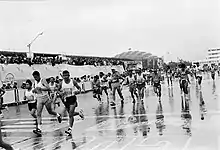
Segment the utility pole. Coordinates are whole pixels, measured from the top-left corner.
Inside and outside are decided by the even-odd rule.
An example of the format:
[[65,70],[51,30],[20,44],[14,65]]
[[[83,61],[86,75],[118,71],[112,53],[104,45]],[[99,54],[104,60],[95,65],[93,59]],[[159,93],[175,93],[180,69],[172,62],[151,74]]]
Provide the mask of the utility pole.
[[29,55],[31,58],[31,47],[32,45],[36,40],[39,36],[43,35],[43,32],[42,32],[38,34],[37,35],[27,46],[29,50]]

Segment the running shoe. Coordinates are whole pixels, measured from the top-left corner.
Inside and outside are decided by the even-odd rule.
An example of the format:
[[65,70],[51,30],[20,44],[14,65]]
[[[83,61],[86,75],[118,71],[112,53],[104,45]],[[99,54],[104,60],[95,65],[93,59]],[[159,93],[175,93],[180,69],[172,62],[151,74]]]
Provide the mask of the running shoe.
[[143,137],[147,137],[147,131],[143,131]]
[[83,119],[81,120],[84,120],[84,114],[82,108],[79,112],[79,116]]
[[62,122],[62,118],[60,114],[59,115],[57,118],[58,122],[61,123]]
[[201,120],[204,120],[204,115],[202,113],[201,118]]
[[42,131],[41,130],[37,128],[38,129],[33,130],[34,133],[38,135],[41,135],[42,133]]
[[73,135],[72,134],[72,130],[73,129],[69,128],[64,132],[69,136]]
[[109,104],[114,107],[116,105],[115,102],[114,103],[113,101]]

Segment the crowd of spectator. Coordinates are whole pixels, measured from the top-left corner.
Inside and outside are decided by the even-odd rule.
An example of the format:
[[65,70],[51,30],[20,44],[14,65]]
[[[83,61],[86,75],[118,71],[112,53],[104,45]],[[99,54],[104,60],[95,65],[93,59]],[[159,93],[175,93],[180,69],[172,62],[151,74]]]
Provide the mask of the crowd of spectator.
[[64,56],[58,55],[40,54],[34,54],[34,57],[31,59],[27,57],[26,53],[9,53],[9,52],[5,54],[0,52],[0,63],[3,64],[30,64],[28,65],[37,64],[50,64],[54,66],[57,64],[61,64],[78,65],[92,65],[96,66],[111,65],[123,65],[123,61],[119,59],[111,58],[95,57],[77,56]]

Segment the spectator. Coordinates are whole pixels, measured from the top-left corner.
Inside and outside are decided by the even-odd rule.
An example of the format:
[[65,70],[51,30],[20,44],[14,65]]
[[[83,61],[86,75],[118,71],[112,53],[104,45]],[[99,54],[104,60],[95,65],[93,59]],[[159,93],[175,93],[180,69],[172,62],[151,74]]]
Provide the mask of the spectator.
[[34,64],[49,64],[53,66],[57,65],[55,64],[60,64],[79,65],[92,65],[96,66],[111,65],[109,66],[116,65],[122,65],[124,64],[122,60],[117,59],[113,58],[107,58],[95,57],[77,56],[65,56],[64,59],[61,57],[57,55],[41,54],[34,54],[34,56],[32,59],[27,57],[26,53],[12,52],[2,52],[2,55],[0,52],[0,64],[4,64],[2,63],[9,64],[27,64],[30,66]]

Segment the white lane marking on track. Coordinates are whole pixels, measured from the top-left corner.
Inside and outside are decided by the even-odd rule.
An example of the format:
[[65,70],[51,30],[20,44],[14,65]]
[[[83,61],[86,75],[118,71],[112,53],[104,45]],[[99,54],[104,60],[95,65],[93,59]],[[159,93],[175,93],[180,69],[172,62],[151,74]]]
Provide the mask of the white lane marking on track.
[[135,136],[130,142],[123,146],[120,150],[123,150],[133,143],[137,138]]
[[[39,149],[41,150],[45,150],[45,149],[50,147],[56,144],[66,140],[66,138],[64,138],[58,141],[54,142],[53,143],[43,147],[44,148]],[[36,146],[35,144],[34,147]],[[42,144],[41,142],[40,144]],[[38,145],[39,145],[39,144],[38,143]],[[32,147],[31,146],[31,148],[32,148]]]
[[29,133],[33,131],[33,129],[2,129],[2,132],[6,132],[7,133],[8,132],[13,133],[14,131],[14,133],[18,132]]
[[[102,115],[104,116],[101,115],[99,116],[85,116],[85,119],[89,119],[100,118],[115,118],[115,115]],[[163,113],[164,116],[178,116],[184,113],[178,112],[176,113]],[[146,113],[148,114],[133,115],[136,116],[140,117],[143,116],[149,116],[147,117],[151,116],[155,116],[157,114],[153,113],[148,113],[150,114]],[[208,114],[220,114],[220,110],[218,111],[210,111],[206,113]],[[126,115],[123,115],[123,117],[129,117],[132,115],[128,114],[124,114]]]
[[111,143],[101,150],[106,150],[110,147],[116,143],[116,141],[112,141]]
[[[30,142],[29,144],[22,144],[22,150],[24,148],[26,149],[24,150],[32,148],[39,145],[43,144],[44,143],[39,143],[34,145],[33,146],[34,142]],[[30,140],[31,140],[31,139],[30,138]],[[20,146],[20,148],[21,148],[21,147]],[[27,148],[25,148],[25,147],[26,147]]]
[[82,147],[86,145],[88,145],[97,139],[95,136],[92,136],[92,139],[88,142],[79,146],[78,148],[80,149]]
[[[13,142],[12,146],[13,145],[16,145],[14,146],[22,144],[23,149],[25,146],[26,148],[24,149],[28,149],[36,146],[41,144],[43,143],[35,144],[34,146],[33,143],[25,144],[24,146],[24,142],[26,142],[30,140],[33,140],[41,138],[42,137],[37,138],[39,137],[33,137],[35,138],[24,139],[25,141],[20,143],[21,140],[16,141],[18,142]],[[54,140],[54,137],[43,137],[43,139],[49,139]],[[67,137],[65,136],[60,136],[60,138],[64,138],[63,139]],[[32,147],[29,146],[31,146],[32,144]]]
[[30,149],[30,150],[37,146],[42,145],[43,145],[42,141],[41,143],[35,144],[33,146],[33,143],[27,144],[27,147],[23,150],[27,150]]
[[[35,121],[35,119],[33,118],[15,118],[11,119],[3,119],[0,121],[4,122],[15,121]],[[45,117],[41,119],[43,120],[41,121],[46,121],[53,120],[54,121],[58,119],[55,117]],[[64,117],[61,119],[65,120],[69,118],[68,117]]]
[[162,148],[162,150],[167,150],[170,145],[172,145],[172,143],[168,141],[165,142],[167,142]]
[[[29,120],[31,121],[21,121],[11,124],[7,124],[12,126],[15,125],[35,125],[36,127],[34,120]],[[43,125],[45,124],[45,125],[53,123],[56,123],[58,121],[54,122],[49,120],[46,120],[42,121]],[[63,120],[62,123],[65,122],[67,122],[67,120]],[[8,125],[3,125],[6,126]]]
[[101,146],[103,144],[97,144],[97,145],[90,149],[91,150],[93,150]]
[[[35,127],[37,126],[33,125],[30,125],[18,124],[14,124],[12,125],[8,125],[2,126],[2,132],[26,132],[24,133],[32,132]],[[65,128],[66,127],[68,122],[66,121],[64,121],[60,124],[56,123],[48,124],[50,123],[46,124],[43,124],[43,126],[42,131],[45,132],[43,131],[48,132],[52,132],[61,128]],[[74,123],[78,123],[84,121],[82,120],[78,120]]]
[[[52,146],[56,144],[65,140],[66,140],[66,138],[62,138],[61,140],[55,142],[44,147],[39,150],[43,150],[41,149],[45,150],[43,149],[46,148],[50,146]],[[31,147],[28,147],[23,150],[33,149],[32,148],[37,146],[40,145],[44,145],[44,143],[42,142],[34,145],[33,144],[33,143],[29,145],[33,145]],[[63,135],[62,137],[64,137]]]
[[[15,140],[17,141],[13,141],[11,144],[13,145],[21,141],[21,140]],[[14,138],[15,139],[22,138],[20,137],[6,137],[9,139],[13,139]],[[22,141],[25,140],[27,139],[23,139]],[[25,138],[27,137],[22,137]],[[4,139],[5,141],[5,138]]]
[[191,142],[192,138],[191,136],[187,141],[183,148],[181,149],[183,150],[187,150]]
[[[160,149],[164,150],[168,149],[168,146],[172,145],[172,143],[168,141],[160,141],[156,143],[157,144],[151,145],[143,144],[143,142],[140,144],[135,146],[143,147],[147,147],[145,148],[149,147],[162,148]],[[161,144],[162,144],[165,143],[165,145],[161,146]]]

